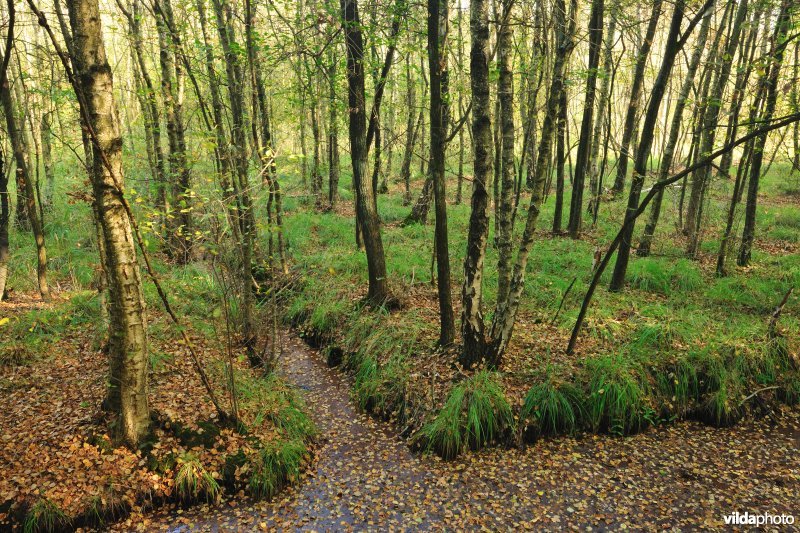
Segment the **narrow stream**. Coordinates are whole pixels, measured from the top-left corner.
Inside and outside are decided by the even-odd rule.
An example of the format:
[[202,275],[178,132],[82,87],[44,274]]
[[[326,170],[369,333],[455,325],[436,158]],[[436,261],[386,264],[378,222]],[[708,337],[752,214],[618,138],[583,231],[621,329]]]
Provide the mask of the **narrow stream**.
[[690,422],[655,429],[625,439],[594,435],[540,441],[524,450],[484,450],[450,462],[412,454],[404,442],[394,436],[393,427],[359,412],[350,400],[348,383],[341,373],[326,366],[321,356],[289,333],[280,371],[306,392],[307,403],[318,426],[321,440],[314,462],[306,476],[270,502],[257,502],[244,498],[214,506],[201,505],[187,510],[150,515],[146,530],[193,531],[245,531],[263,529],[302,529],[320,531],[408,529],[548,529],[615,530],[624,525],[638,529],[721,527],[723,515],[736,511],[792,512],[800,522],[800,430],[800,411],[788,410],[775,422],[766,419],[727,429],[717,429]]

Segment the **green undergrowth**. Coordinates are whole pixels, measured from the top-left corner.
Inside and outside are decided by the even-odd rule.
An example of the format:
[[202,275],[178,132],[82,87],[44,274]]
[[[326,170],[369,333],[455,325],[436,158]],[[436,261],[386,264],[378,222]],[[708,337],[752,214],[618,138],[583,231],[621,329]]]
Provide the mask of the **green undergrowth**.
[[448,395],[442,408],[422,429],[418,435],[427,449],[435,451],[445,459],[453,458],[468,449],[479,449],[490,443],[495,442],[513,430],[515,422],[512,409],[504,394],[497,374],[487,371],[481,371],[456,384]]
[[4,340],[0,345],[0,366],[28,364],[51,353],[50,346],[78,328],[90,328],[95,331],[99,321],[99,299],[97,293],[92,291],[80,291],[70,296],[68,301],[55,303],[51,306],[33,310],[11,317],[5,317],[0,313],[0,336]]
[[[305,404],[298,390],[274,373],[264,377],[255,376],[252,372],[236,371],[234,378],[238,394],[237,398],[247,437],[247,446],[231,453],[226,458],[224,481],[229,489],[236,490],[244,488],[255,498],[271,498],[285,486],[297,478],[310,457],[310,445],[317,430],[309,415]],[[214,373],[225,373],[225,369],[219,364]]]

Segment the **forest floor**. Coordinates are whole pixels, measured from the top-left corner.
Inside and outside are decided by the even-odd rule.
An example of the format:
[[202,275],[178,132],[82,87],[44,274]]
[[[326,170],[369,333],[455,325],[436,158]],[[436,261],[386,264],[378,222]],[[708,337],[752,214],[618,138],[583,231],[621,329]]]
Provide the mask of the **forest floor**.
[[[722,191],[709,198],[704,238],[697,262],[684,258],[685,238],[667,209],[650,258],[633,257],[625,292],[598,290],[574,357],[562,352],[591,274],[593,252],[609,243],[624,213],[624,201],[605,201],[598,224],[577,240],[551,235],[552,198],[545,205],[532,256],[516,329],[506,358],[497,372],[470,373],[455,365],[456,352],[437,350],[438,309],[431,267],[432,224],[402,224],[409,211],[397,186],[379,199],[390,284],[401,305],[396,311],[365,308],[365,255],[353,245],[352,199],[345,185],[337,210],[321,212],[313,207],[298,180],[285,180],[286,234],[292,281],[281,294],[285,322],[292,325],[278,374],[264,380],[236,353],[237,378],[249,421],[260,423],[257,446],[226,430],[210,447],[186,440],[185,427],[196,437],[214,412],[186,358],[177,329],[166,321],[151,283],[143,284],[150,315],[151,396],[160,443],[152,465],[139,453],[110,445],[109,424],[101,409],[108,361],[101,349],[98,300],[91,288],[98,264],[87,205],[56,205],[47,222],[52,284],[60,297],[48,306],[35,298],[35,250],[29,235],[12,231],[12,302],[0,304],[0,389],[5,409],[0,415],[0,530],[37,510],[62,521],[61,512],[91,527],[95,509],[109,519],[133,512],[112,527],[120,530],[289,528],[354,529],[396,527],[620,529],[720,527],[724,515],[736,511],[788,513],[800,498],[800,398],[798,289],[800,285],[800,184],[791,185],[778,168],[765,177],[753,265],[740,270],[729,257],[730,276],[717,278],[713,268],[727,196]],[[206,261],[176,268],[157,252],[160,235],[148,234],[158,270],[179,316],[185,318],[220,391],[225,390],[226,333],[220,310],[227,295]],[[291,471],[270,474],[288,489],[262,501],[250,500],[253,468],[235,469],[233,484],[225,484],[225,464],[241,450],[257,464],[261,450],[294,450],[295,439],[277,430],[276,417],[298,422],[309,410],[320,432],[313,442],[309,423],[301,423],[302,456],[293,459]],[[475,445],[464,421],[477,391],[505,407],[496,432]],[[448,205],[456,317],[469,205]],[[448,462],[436,456],[443,448],[429,437],[451,421],[460,437]],[[176,476],[183,467],[192,468],[208,485],[189,497],[181,497]],[[490,316],[496,283],[496,249],[488,246],[484,304]],[[796,288],[780,319],[778,340],[768,338],[767,326],[772,310],[791,286]],[[222,502],[184,509],[185,502],[218,498]],[[677,206],[677,191],[670,191],[664,201]]]
[[[98,308],[97,292],[62,293],[47,305],[32,294],[14,292],[10,301],[0,304],[0,387],[4,407],[0,412],[0,530],[46,531],[101,527],[130,513],[136,516],[167,501],[181,505],[201,501],[214,501],[224,493],[252,490],[256,472],[269,476],[274,485],[262,491],[269,497],[297,474],[310,456],[312,424],[308,419],[296,390],[274,375],[264,379],[243,360],[233,359],[239,391],[239,416],[249,429],[246,434],[220,422],[176,328],[157,310],[149,312],[150,377],[148,394],[153,420],[153,436],[136,451],[113,440],[113,421],[101,407],[107,388],[108,362],[97,322]],[[227,406],[224,387],[226,354],[214,337],[189,327],[189,334],[221,403]],[[261,455],[288,445],[299,452],[294,470],[262,468]]]
[[[271,502],[238,500],[219,506],[202,505],[186,510],[159,511],[146,517],[148,530],[191,531],[281,530],[297,529],[322,530],[408,529],[573,530],[633,529],[644,530],[722,528],[725,515],[738,511],[797,514],[800,489],[797,450],[800,445],[800,408],[789,408],[770,417],[743,423],[733,428],[714,428],[695,422],[680,423],[626,438],[593,435],[540,440],[524,449],[488,449],[451,461],[412,453],[393,426],[362,413],[349,396],[350,380],[325,364],[323,355],[288,334],[279,372],[304,390],[322,438],[313,463],[300,480]],[[136,516],[116,526],[122,530],[146,523]]]

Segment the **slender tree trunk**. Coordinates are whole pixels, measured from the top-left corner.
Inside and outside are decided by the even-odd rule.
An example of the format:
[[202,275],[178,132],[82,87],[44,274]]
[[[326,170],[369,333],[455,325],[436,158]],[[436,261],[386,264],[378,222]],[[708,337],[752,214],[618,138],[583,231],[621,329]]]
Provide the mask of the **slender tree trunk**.
[[600,161],[600,153],[601,139],[604,129],[610,130],[611,124],[605,119],[609,115],[606,111],[610,102],[613,65],[613,47],[616,36],[617,14],[617,7],[616,3],[611,6],[610,20],[606,34],[603,56],[603,71],[600,92],[597,105],[597,110],[592,138],[596,141],[591,144],[589,157],[590,175],[590,189],[591,197],[588,204],[588,210],[590,214],[594,215],[602,191],[599,189],[600,175],[606,163],[605,157]]
[[0,153],[0,301],[5,300],[8,275],[8,263],[10,255],[9,244],[9,226],[10,216],[9,207],[8,178],[5,169],[5,163],[2,153]]
[[541,210],[546,180],[545,170],[551,157],[552,139],[565,77],[564,73],[569,56],[574,46],[575,17],[577,9],[577,0],[572,0],[568,16],[563,0],[556,0],[554,8],[554,17],[556,21],[557,45],[555,58],[537,158],[532,174],[533,185],[525,225],[511,276],[511,286],[507,299],[497,301],[490,333],[490,345],[487,349],[486,360],[490,368],[499,366],[512,335],[518,309],[524,287],[526,269],[534,234]]
[[566,145],[567,117],[567,93],[566,86],[562,86],[559,98],[559,104],[556,133],[555,173],[556,183],[555,199],[552,232],[555,236],[562,232],[565,179]]
[[238,245],[241,261],[240,278],[242,298],[241,304],[243,341],[251,361],[255,365],[259,364],[255,352],[257,333],[255,326],[254,309],[255,305],[252,284],[252,275],[255,239],[255,226],[248,174],[248,158],[244,112],[244,83],[242,70],[237,50],[241,45],[236,44],[230,5],[223,5],[221,0],[212,0],[217,23],[218,32],[226,68],[228,90],[232,127],[231,133],[233,169],[234,173],[231,185],[236,202],[240,237]]
[[[758,123],[770,123],[775,111],[777,101],[779,76],[785,52],[785,45],[784,41],[789,30],[789,22],[793,0],[783,0],[781,5],[772,40],[771,62],[767,73],[761,78],[760,83],[766,87],[766,100],[764,112]],[[740,248],[737,261],[738,266],[746,266],[750,263],[755,233],[758,191],[763,159],[763,154],[767,139],[767,132],[755,139],[752,155],[745,211],[745,219]]]
[[616,195],[624,190],[628,167],[629,152],[632,151],[630,144],[633,138],[637,123],[638,108],[640,103],[646,65],[661,12],[663,0],[654,0],[651,13],[643,42],[638,52],[632,83],[630,98],[625,118],[623,133],[619,153],[616,177],[612,190]]
[[122,143],[116,105],[114,98],[112,73],[106,57],[102,34],[100,12],[97,0],[71,0],[67,2],[74,39],[74,51],[79,69],[77,80],[81,93],[81,103],[97,141],[93,148],[92,186],[100,214],[106,252],[106,268],[109,279],[109,310],[110,316],[109,339],[109,351],[111,366],[109,405],[120,414],[118,429],[123,439],[131,446],[139,445],[149,431],[150,422],[147,379],[148,361],[146,339],[145,307],[131,224],[118,193],[123,184]]
[[[42,223],[36,203],[36,196],[33,178],[27,157],[27,148],[24,133],[18,123],[12,99],[8,75],[6,74],[0,85],[0,101],[5,115],[7,132],[12,149],[16,167],[16,180],[18,188],[18,199],[22,195],[23,212],[27,217],[28,222],[33,234],[37,250],[37,276],[40,294],[43,300],[50,301],[50,293],[47,280],[47,254]],[[10,54],[11,50],[4,52]]]
[[470,81],[472,97],[472,122],[474,161],[470,217],[464,266],[464,283],[462,289],[461,331],[464,344],[459,359],[462,366],[471,368],[485,356],[485,324],[482,309],[483,273],[489,229],[489,197],[487,185],[492,172],[492,143],[489,77],[489,39],[488,0],[470,0],[470,26],[471,40],[470,63]]
[[[733,59],[737,49],[741,30],[746,18],[748,7],[748,0],[742,0],[739,4],[731,30],[731,33],[720,60],[721,64],[716,67],[714,74],[714,81],[711,88],[702,123],[702,135],[700,143],[700,154],[709,153],[713,150],[722,103],[723,93],[730,76]],[[687,226],[689,232],[688,237],[687,256],[695,259],[700,244],[701,212],[704,194],[711,176],[711,167],[705,167],[693,175]],[[732,13],[735,2],[729,2],[728,8]]]
[[329,94],[328,108],[329,112],[328,123],[328,160],[329,174],[328,178],[329,192],[328,196],[329,204],[333,210],[338,200],[338,190],[340,175],[338,131],[338,106],[336,89],[337,75],[337,66],[338,62],[333,47],[331,47],[328,70]]
[[603,22],[604,0],[593,0],[591,10],[589,25],[589,48],[588,71],[586,91],[581,128],[575,165],[568,229],[570,234],[574,239],[579,236],[581,229],[583,209],[583,197],[585,178],[589,171],[592,129],[596,86],[603,32]]
[[514,127],[514,103],[512,62],[514,54],[512,44],[513,36],[510,18],[513,1],[504,0],[497,41],[497,51],[499,58],[498,100],[500,105],[498,121],[500,126],[499,157],[494,158],[501,168],[495,175],[499,177],[499,195],[495,200],[497,205],[496,242],[498,253],[498,282],[497,297],[499,301],[506,300],[510,291],[513,237],[513,203],[515,184],[514,155],[515,142]]
[[435,242],[437,269],[437,281],[440,317],[440,345],[445,346],[452,344],[455,339],[454,315],[452,305],[446,199],[445,174],[446,138],[449,120],[448,97],[447,41],[448,31],[448,0],[428,0],[428,49],[430,80],[430,136],[431,158],[429,166],[433,185],[433,195],[435,203]]
[[406,54],[406,102],[407,110],[406,131],[404,151],[401,169],[401,178],[404,184],[404,193],[403,204],[408,206],[411,202],[411,192],[410,188],[411,166],[416,135],[422,121],[423,113],[419,113],[416,121],[414,120],[416,100],[415,91],[415,85],[412,81],[409,54]]
[[[640,196],[647,170],[647,165],[651,151],[656,123],[659,115],[659,110],[676,57],[685,44],[695,25],[691,25],[681,33],[681,25],[684,18],[685,0],[676,1],[660,69],[651,91],[648,107],[641,130],[642,134],[637,149],[636,158],[634,164],[634,172],[627,204],[626,219],[632,220],[628,225],[619,248],[610,287],[611,291],[620,291],[624,285],[625,277],[630,254],[634,228],[633,215],[638,209]],[[709,0],[701,9],[703,14],[712,4],[713,0]],[[691,22],[695,24],[700,20],[696,18]]]
[[[670,174],[672,165],[676,152],[677,143],[683,119],[683,113],[687,104],[696,73],[701,60],[712,17],[710,12],[703,20],[698,36],[676,104],[669,130],[668,139],[660,165],[658,181],[666,179]],[[663,189],[654,197],[651,207],[649,218],[644,230],[643,236],[637,249],[637,255],[644,257],[649,255],[655,230],[659,219],[664,193]]]
[[366,109],[364,63],[364,46],[359,17],[357,0],[341,0],[341,5],[347,56],[347,63],[349,118],[349,132],[354,182],[358,213],[367,259],[369,281],[368,300],[374,305],[381,305],[389,298],[389,290],[384,252],[375,196],[365,173],[367,153],[366,132],[367,113]]
[[162,91],[165,99],[165,111],[169,149],[169,167],[172,202],[170,233],[170,251],[180,264],[188,263],[192,255],[191,222],[191,172],[188,165],[185,126],[183,115],[183,101],[185,78],[181,62],[175,58],[178,45],[177,36],[171,31],[176,27],[172,8],[171,0],[159,0],[153,4],[156,8],[157,24],[159,35]]

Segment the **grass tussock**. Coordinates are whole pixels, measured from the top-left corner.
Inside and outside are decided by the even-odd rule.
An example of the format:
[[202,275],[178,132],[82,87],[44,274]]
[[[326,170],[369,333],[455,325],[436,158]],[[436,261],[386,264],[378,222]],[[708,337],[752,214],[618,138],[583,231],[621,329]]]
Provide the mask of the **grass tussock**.
[[66,528],[69,524],[69,520],[66,514],[53,502],[45,497],[41,497],[32,505],[27,514],[23,526],[24,533],[36,533],[51,532]]
[[446,459],[451,459],[469,448],[478,449],[493,441],[497,440],[514,427],[514,418],[512,410],[504,394],[496,374],[484,370],[462,381],[453,388],[442,408],[431,421],[422,428],[421,435],[427,449],[435,451]]
[[198,458],[194,455],[190,453],[185,453],[177,458],[177,471],[175,477],[175,485],[178,496],[184,501],[190,502],[199,500],[203,498],[207,501],[212,502],[217,500],[220,494],[220,487],[217,481],[204,467]]
[[637,432],[647,425],[650,412],[647,400],[649,391],[647,383],[643,378],[641,369],[622,356],[596,356],[586,362],[586,371],[588,375],[588,381],[586,401],[586,413],[591,428],[595,431],[607,431],[613,434],[623,435]]
[[528,439],[543,435],[571,434],[578,428],[584,418],[584,401],[583,392],[576,386],[568,382],[560,381],[550,373],[546,380],[533,386],[526,395],[521,409],[520,420],[526,425],[525,434]]
[[247,485],[249,493],[258,498],[271,498],[281,490],[285,485],[299,476],[304,461],[307,456],[307,447],[303,441],[295,440],[282,440],[265,444],[248,460],[252,471]]

